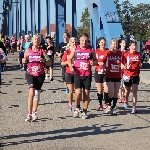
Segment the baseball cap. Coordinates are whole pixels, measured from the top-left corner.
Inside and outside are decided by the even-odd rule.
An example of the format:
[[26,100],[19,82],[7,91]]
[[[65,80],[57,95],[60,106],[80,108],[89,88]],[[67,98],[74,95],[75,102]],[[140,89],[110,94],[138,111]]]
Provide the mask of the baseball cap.
[[29,35],[25,35],[25,38],[29,38]]

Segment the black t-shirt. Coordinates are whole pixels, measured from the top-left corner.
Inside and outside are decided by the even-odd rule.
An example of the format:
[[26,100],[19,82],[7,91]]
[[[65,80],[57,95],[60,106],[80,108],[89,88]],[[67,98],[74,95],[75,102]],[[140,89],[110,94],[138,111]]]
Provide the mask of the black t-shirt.
[[0,42],[0,49],[1,47],[4,52],[6,56],[7,55],[6,50],[6,48],[3,43],[4,42]]
[[47,49],[46,48],[47,54],[49,57],[50,58],[54,58],[54,46],[50,46],[49,48],[47,44]]
[[56,49],[56,52],[62,53],[62,55],[63,55],[66,49],[66,47],[68,43],[61,42]]

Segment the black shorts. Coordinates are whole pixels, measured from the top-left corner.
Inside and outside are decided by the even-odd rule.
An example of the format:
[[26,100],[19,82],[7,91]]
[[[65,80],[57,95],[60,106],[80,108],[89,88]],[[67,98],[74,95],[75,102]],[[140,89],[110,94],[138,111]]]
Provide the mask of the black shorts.
[[0,75],[0,86],[1,84],[1,73]]
[[22,62],[22,58],[19,58],[19,59],[20,64],[24,64]]
[[67,84],[74,84],[74,74],[67,74],[66,72],[65,76],[65,80]]
[[53,68],[54,60],[54,58],[50,58],[50,66],[45,65],[46,69]]
[[91,76],[82,76],[74,75],[74,81],[75,89],[79,89],[77,88],[83,89],[81,88],[88,90],[90,90],[91,86]]
[[24,63],[24,71],[27,71],[27,63]]
[[106,78],[106,82],[121,82],[121,78]]
[[66,67],[62,66],[62,79],[64,83],[65,81],[65,79]]
[[130,77],[130,78],[129,82],[125,82],[124,80],[124,85],[127,87],[129,87],[133,85],[134,84],[138,84],[139,86],[140,78],[139,76],[134,76]]
[[104,76],[106,75],[102,74],[98,74],[97,70],[96,72],[95,70],[94,79],[95,77],[95,82],[98,83],[103,83],[104,81]]
[[35,88],[35,90],[41,90],[43,84],[45,79],[45,73],[41,75],[36,77],[37,76],[31,76],[30,74],[26,73],[26,77],[27,83],[30,89],[31,88]]
[[14,44],[12,44],[11,48],[12,46],[12,48],[16,48],[17,46],[15,42]]

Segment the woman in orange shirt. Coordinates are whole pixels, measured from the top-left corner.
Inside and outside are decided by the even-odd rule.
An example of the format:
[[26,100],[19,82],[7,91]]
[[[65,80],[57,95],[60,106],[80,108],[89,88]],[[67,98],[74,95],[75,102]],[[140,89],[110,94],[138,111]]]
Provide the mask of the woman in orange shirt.
[[67,87],[69,90],[68,97],[69,105],[68,107],[69,111],[72,111],[72,103],[73,99],[74,85],[74,75],[72,71],[71,71],[69,66],[68,65],[68,61],[67,61],[70,54],[72,50],[74,50],[76,46],[76,43],[78,43],[77,39],[73,37],[71,38],[70,38],[69,42],[66,47],[66,51],[65,51],[63,56],[62,57],[61,64],[62,66],[66,66],[66,78],[65,76],[66,80]]
[[[96,84],[97,90],[98,91],[97,95],[99,102],[99,107],[98,109],[99,111],[103,111],[103,107],[102,103],[103,97],[103,84],[104,86],[104,99],[105,101],[104,108],[107,108],[108,106],[108,90],[105,79],[105,67],[104,65],[102,66],[98,64],[95,67],[95,72],[94,76]],[[98,41],[99,46],[100,47],[96,49],[95,54],[96,52],[96,56],[98,60],[98,62],[99,62],[103,61],[104,57],[107,54],[108,50],[107,51],[105,47],[106,45],[106,39],[104,37],[100,37]]]

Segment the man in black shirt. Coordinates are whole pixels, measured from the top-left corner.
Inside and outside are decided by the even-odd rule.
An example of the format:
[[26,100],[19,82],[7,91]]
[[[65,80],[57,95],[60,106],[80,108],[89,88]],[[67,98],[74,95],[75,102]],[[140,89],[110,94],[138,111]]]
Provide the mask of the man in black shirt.
[[46,66],[46,78],[44,79],[48,79],[48,71],[50,71],[50,81],[53,81],[53,71],[54,57],[54,45],[50,37],[47,37],[46,40],[46,45],[45,43],[46,47],[46,52],[50,59],[51,64],[49,65],[51,66]]
[[[57,54],[60,58],[61,59],[66,49],[66,47],[69,41],[70,35],[66,32],[64,32],[63,37],[64,41],[60,43],[56,49],[56,56]],[[68,89],[65,81],[65,71],[66,73],[65,69],[66,69],[63,65],[62,68],[62,77],[64,84],[66,88],[66,93],[68,93]]]

